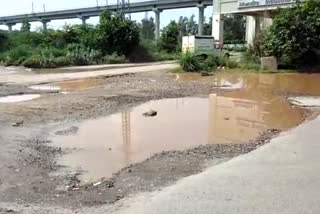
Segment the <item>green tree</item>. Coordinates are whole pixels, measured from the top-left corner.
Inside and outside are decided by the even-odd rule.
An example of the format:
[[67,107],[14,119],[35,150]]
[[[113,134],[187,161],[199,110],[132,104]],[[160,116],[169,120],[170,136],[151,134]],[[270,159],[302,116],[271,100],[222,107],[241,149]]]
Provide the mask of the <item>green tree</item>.
[[226,15],[224,19],[224,37],[225,43],[237,43],[245,40],[245,17],[241,15],[235,14],[229,14],[231,15]]
[[186,17],[180,16],[178,23],[180,31],[180,34],[181,38],[183,36],[187,36],[188,34],[187,26],[189,21],[190,20]]
[[7,32],[5,32],[0,30],[0,51],[2,51],[6,49],[8,45],[9,41],[9,38]]
[[198,26],[195,20],[194,19],[195,15],[193,13],[192,15],[188,21],[187,26],[187,34],[190,35],[196,35],[198,32]]
[[297,65],[312,64],[317,62],[317,57],[316,53],[320,48],[320,0],[307,0],[299,2],[293,7],[285,9],[281,9],[276,17],[274,18],[273,23],[267,36],[267,41],[265,47],[265,49],[268,55],[275,55],[283,63],[287,65]]
[[21,29],[19,29],[23,32],[30,32],[31,26],[31,25],[28,20],[29,19],[24,19],[22,23]]
[[206,35],[212,35],[212,17],[210,17],[209,20],[208,24],[206,21],[204,24],[203,34]]
[[103,54],[111,54],[116,51],[119,54],[129,54],[139,43],[139,37],[140,31],[138,26],[135,22],[128,19],[123,15],[119,14],[113,15],[108,11],[104,11],[100,16],[100,22],[97,28],[97,40],[99,48]]
[[179,26],[175,21],[171,21],[166,27],[162,29],[162,31],[160,39],[160,48],[168,52],[174,52],[178,50],[179,46],[179,40],[180,30]]
[[143,39],[147,39],[152,40],[155,38],[154,32],[155,30],[155,26],[154,19],[155,18],[151,17],[148,19],[143,19],[141,23],[141,35]]

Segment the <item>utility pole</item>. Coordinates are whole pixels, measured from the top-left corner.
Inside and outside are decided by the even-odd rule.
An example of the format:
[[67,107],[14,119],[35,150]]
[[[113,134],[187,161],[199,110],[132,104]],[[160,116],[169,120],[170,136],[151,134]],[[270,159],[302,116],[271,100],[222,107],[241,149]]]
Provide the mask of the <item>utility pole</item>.
[[46,8],[44,3],[43,6],[43,12],[46,12]]
[[98,8],[99,7],[99,3],[98,0],[96,0],[96,4]]
[[32,0],[32,13],[34,13],[34,2]]
[[108,0],[106,0],[106,6],[108,6]]

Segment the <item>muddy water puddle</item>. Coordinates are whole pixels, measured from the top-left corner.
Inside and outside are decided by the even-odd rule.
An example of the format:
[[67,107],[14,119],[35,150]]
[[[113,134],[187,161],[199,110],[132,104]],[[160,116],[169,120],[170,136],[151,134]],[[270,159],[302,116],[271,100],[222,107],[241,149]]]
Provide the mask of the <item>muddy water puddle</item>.
[[[191,97],[172,99],[167,99],[151,101],[131,109],[99,119],[85,121],[79,124],[77,132],[67,136],[54,136],[53,140],[55,145],[72,149],[72,152],[62,156],[59,160],[60,164],[70,167],[71,171],[83,171],[81,179],[85,181],[93,181],[105,177],[111,177],[113,173],[128,165],[142,161],[154,154],[162,151],[175,150],[182,150],[205,144],[236,144],[247,143],[254,139],[268,129],[278,129],[287,130],[296,126],[303,120],[303,110],[291,105],[288,100],[274,92],[297,93],[302,93],[315,96],[320,94],[320,75],[288,74],[255,74],[219,73],[211,77],[202,77],[196,74],[177,74],[176,81],[213,81],[218,88],[224,88],[238,89],[227,92],[223,91],[203,97]],[[153,117],[146,117],[142,114],[150,109],[157,110],[157,115]]]
[[30,86],[29,88],[36,90],[55,91],[79,91],[94,88],[98,86],[102,85],[106,82],[102,79],[82,79],[80,80],[76,80],[59,82],[47,84],[38,85]]
[[38,94],[24,94],[22,95],[14,95],[10,96],[0,97],[0,103],[14,103],[27,101],[35,99],[40,97],[42,95]]

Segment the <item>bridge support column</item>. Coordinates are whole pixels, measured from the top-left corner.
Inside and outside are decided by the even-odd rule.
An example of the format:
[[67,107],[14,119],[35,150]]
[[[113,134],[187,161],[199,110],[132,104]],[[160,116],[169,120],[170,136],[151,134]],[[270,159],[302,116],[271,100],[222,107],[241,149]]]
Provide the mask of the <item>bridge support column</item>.
[[198,4],[200,5],[197,5],[199,11],[198,24],[198,35],[203,35],[203,30],[204,18],[204,14],[205,6],[202,4]]
[[8,32],[10,32],[10,34],[13,30],[12,27],[16,24],[14,23],[8,23],[6,24],[8,28]]
[[85,27],[87,23],[86,22],[87,18],[88,19],[90,18],[86,16],[78,16],[79,19],[81,19],[83,27],[84,25]]
[[221,14],[221,5],[220,0],[213,0],[213,11],[212,28],[212,35],[214,38],[214,39],[219,41],[219,46],[223,46],[223,42],[224,22],[224,16],[225,15]]
[[51,21],[49,20],[41,20],[41,21],[43,25],[43,31],[46,32],[47,30],[47,24]]
[[153,10],[155,13],[155,40],[159,40],[160,38],[160,14],[162,11],[156,8],[153,9]]

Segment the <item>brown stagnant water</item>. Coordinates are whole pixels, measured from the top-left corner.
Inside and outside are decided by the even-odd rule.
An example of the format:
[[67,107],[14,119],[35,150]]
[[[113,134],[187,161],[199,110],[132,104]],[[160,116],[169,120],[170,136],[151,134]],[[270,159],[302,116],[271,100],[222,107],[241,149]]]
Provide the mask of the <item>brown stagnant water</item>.
[[58,82],[47,84],[38,85],[30,86],[29,88],[36,90],[44,90],[61,91],[59,90],[68,91],[78,91],[94,88],[105,83],[106,82],[102,79],[97,78],[94,78],[90,79],[86,79],[74,80],[68,81]]
[[[68,148],[78,148],[70,153],[63,156],[60,160],[60,164],[68,166],[75,170],[84,171],[81,178],[85,181],[93,181],[103,177],[110,177],[114,173],[126,166],[143,160],[158,152],[172,150],[182,150],[205,144],[232,144],[247,143],[257,137],[266,130],[271,128],[287,130],[299,124],[302,120],[302,111],[298,108],[293,106],[284,98],[272,92],[277,91],[295,93],[303,93],[311,95],[320,95],[320,75],[282,74],[235,74],[220,73],[212,77],[202,77],[196,74],[177,74],[177,81],[193,81],[212,80],[218,86],[226,88],[239,89],[228,92],[212,94],[206,97],[191,97],[159,100],[151,101],[131,109],[99,119],[85,121],[79,124],[79,129],[76,135],[62,136],[55,136],[53,140],[56,145]],[[158,115],[154,117],[145,117],[141,114],[151,109],[157,110]]]

